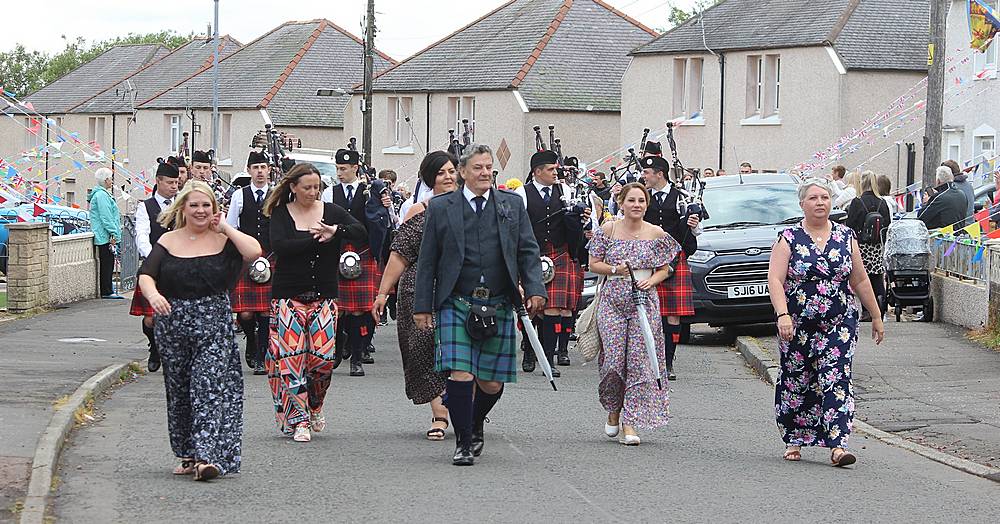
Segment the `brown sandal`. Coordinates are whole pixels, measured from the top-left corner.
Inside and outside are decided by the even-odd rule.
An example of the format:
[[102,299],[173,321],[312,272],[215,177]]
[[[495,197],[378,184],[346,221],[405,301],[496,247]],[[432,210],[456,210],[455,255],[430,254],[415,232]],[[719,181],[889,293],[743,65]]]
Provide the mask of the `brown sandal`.
[[173,471],[173,475],[189,475],[195,473],[195,460],[190,458],[181,458],[181,462]]
[[801,449],[786,448],[783,456],[784,460],[789,461],[801,461]]
[[195,465],[194,472],[194,481],[206,481],[214,479],[220,475],[220,471],[216,465],[207,463],[199,463]]
[[443,441],[445,438],[445,431],[448,427],[448,419],[444,417],[432,417],[432,424],[435,422],[443,422],[446,426],[443,428],[432,428],[426,432],[426,436],[427,440],[436,441]]
[[838,454],[835,449],[831,454],[831,462],[834,467],[843,467],[855,464],[857,460],[855,455],[841,448],[837,448],[841,452]]

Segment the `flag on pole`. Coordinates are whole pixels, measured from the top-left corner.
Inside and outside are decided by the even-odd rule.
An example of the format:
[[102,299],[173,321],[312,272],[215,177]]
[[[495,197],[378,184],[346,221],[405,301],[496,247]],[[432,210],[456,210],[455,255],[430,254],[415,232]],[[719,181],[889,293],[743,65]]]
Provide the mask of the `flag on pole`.
[[990,7],[981,2],[981,0],[969,0],[969,15],[970,33],[972,37],[970,44],[972,49],[985,53],[1000,29],[1000,20]]

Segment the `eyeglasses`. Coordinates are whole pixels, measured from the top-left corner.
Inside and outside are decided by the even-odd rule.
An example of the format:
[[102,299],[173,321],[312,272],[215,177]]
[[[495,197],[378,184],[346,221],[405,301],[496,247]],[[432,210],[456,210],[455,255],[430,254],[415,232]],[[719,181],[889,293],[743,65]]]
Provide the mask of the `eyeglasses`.
[[824,178],[814,177],[804,179],[801,186],[811,186],[813,185],[821,187],[825,189],[830,189],[831,185],[829,180]]

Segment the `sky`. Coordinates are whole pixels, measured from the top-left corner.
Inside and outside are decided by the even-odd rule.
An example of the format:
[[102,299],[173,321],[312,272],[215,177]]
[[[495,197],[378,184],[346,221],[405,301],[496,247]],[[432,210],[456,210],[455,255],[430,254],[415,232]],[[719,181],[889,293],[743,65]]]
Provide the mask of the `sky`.
[[[213,19],[213,0],[171,0],[167,2],[141,0],[41,0],[35,9],[45,12],[43,22],[8,24],[0,35],[0,51],[8,51],[19,43],[30,49],[54,54],[65,46],[64,38],[72,40],[80,35],[89,42],[134,33],[147,33],[170,29],[184,35],[194,32],[203,34]],[[504,0],[376,0],[377,48],[398,60],[409,56],[504,3]],[[245,44],[286,21],[326,18],[352,33],[360,36],[362,19],[368,0],[219,0],[220,31]],[[689,9],[696,0],[605,0],[653,29],[666,27],[669,4]],[[23,3],[19,10],[34,10]]]

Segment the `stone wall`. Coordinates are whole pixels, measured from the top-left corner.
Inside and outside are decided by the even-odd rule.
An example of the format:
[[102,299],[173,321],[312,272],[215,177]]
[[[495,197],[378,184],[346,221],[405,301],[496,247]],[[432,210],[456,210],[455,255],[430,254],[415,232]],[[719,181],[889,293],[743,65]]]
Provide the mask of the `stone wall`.
[[973,281],[963,280],[936,272],[932,275],[931,292],[934,299],[934,321],[942,322],[964,327],[968,329],[980,329],[986,325],[988,314],[987,306],[989,293],[987,286]]
[[49,272],[50,236],[48,223],[14,223],[5,225],[9,231],[9,251],[7,285],[8,310],[12,312],[24,312],[49,305]]
[[98,261],[93,243],[93,232],[52,237],[49,264],[49,305],[56,305],[96,298],[98,291]]

